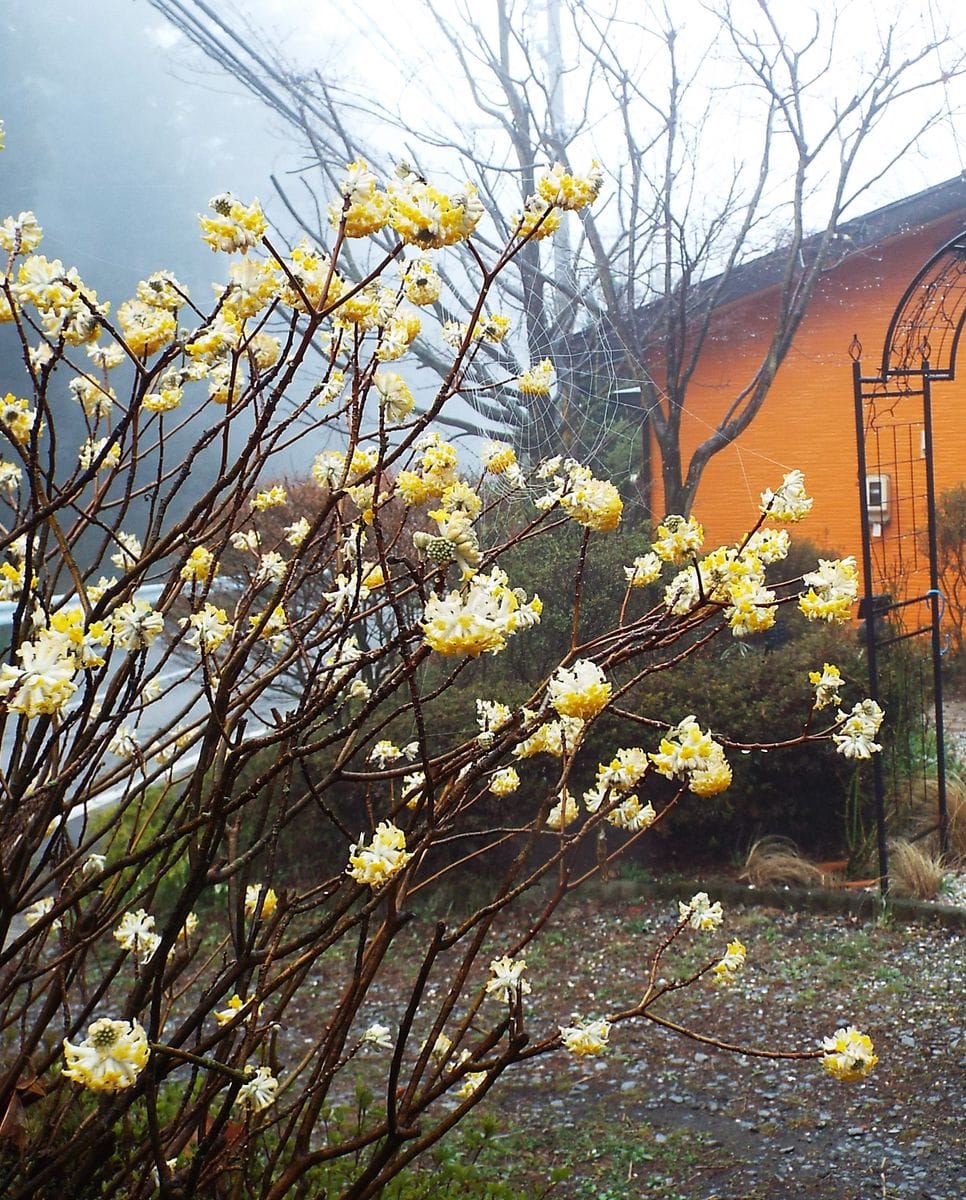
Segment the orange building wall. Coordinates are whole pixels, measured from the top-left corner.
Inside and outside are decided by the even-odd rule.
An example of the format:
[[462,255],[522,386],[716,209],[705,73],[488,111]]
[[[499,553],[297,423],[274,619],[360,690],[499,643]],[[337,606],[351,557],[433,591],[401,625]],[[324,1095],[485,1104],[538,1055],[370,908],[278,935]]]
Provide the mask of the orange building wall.
[[[778,486],[784,473],[796,467],[805,473],[807,491],[815,500],[810,518],[799,527],[803,536],[840,555],[853,554],[862,565],[850,342],[856,333],[862,345],[862,366],[865,376],[879,374],[885,330],[902,293],[931,255],[962,229],[966,216],[958,214],[856,253],[824,277],[762,409],[739,440],[710,460],[699,486],[692,513],[705,525],[707,546],[737,540],[757,517],[760,492]],[[777,289],[736,302],[721,313],[688,393],[688,411],[681,422],[684,469],[695,445],[709,433],[740,389],[747,383],[767,346]],[[956,381],[932,387],[937,492],[966,479],[966,360]],[[655,497],[661,498],[659,463],[655,449]],[[887,542],[893,530],[887,524],[882,533]]]

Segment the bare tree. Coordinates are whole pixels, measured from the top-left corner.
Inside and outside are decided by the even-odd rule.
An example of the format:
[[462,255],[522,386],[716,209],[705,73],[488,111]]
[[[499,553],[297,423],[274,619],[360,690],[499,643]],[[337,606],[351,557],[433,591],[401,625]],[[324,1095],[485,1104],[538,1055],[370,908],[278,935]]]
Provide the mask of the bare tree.
[[[443,6],[422,0],[423,22],[456,65],[463,94],[441,99],[430,128],[412,129],[364,84],[333,80],[294,65],[238,13],[219,13],[203,0],[150,0],[205,53],[263,100],[297,133],[325,188],[334,189],[347,161],[360,156],[388,174],[414,133],[422,146],[457,151],[490,211],[508,213],[507,196],[516,193],[521,207],[533,192],[538,169],[551,161],[581,167],[596,147],[609,166],[605,201],[555,242],[528,241],[501,282],[501,302],[517,316],[517,339],[485,348],[477,362],[515,372],[550,355],[559,374],[553,402],[524,404],[514,392],[486,390],[467,395],[481,429],[507,431],[533,458],[562,443],[583,458],[599,453],[623,406],[625,433],[641,424],[639,477],[645,509],[651,508],[651,439],[658,451],[664,510],[689,513],[707,461],[740,436],[760,411],[823,273],[848,250],[837,229],[871,188],[948,113],[948,83],[963,73],[964,60],[947,28],[924,37],[905,32],[897,18],[864,33],[865,52],[859,57],[831,9],[809,20],[763,1],[714,0],[683,16],[660,3],[619,0],[498,0],[483,17],[467,3]],[[715,313],[742,290],[748,263],[777,290],[770,328],[738,366],[743,374],[712,410],[702,410],[710,431],[686,458],[680,437],[692,382],[715,337]],[[318,241],[327,237],[322,207],[301,175],[302,197],[279,179],[274,183],[297,224]],[[439,305],[443,320],[465,300],[466,282],[450,275],[451,303]],[[422,349],[422,362],[437,368],[431,348]],[[374,17],[364,36],[379,39]]]

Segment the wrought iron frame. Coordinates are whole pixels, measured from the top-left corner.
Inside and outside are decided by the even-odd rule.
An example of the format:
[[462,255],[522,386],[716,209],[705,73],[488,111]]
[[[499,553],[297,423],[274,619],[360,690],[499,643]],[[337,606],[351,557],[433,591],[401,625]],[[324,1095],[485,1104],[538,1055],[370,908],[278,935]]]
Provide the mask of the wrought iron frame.
[[[946,243],[916,274],[896,306],[886,334],[880,371],[877,375],[862,375],[861,363],[862,347],[856,334],[851,346],[864,584],[863,611],[870,697],[879,701],[879,650],[890,642],[926,633],[930,634],[940,846],[945,853],[948,843],[948,829],[941,662],[943,650],[941,628],[942,602],[939,581],[932,410],[932,382],[954,380],[957,354],[966,319],[966,231]],[[924,595],[894,599],[876,592],[869,499],[866,483],[870,471],[865,436],[874,425],[878,401],[891,413],[903,401],[909,401],[921,399],[922,453],[925,477],[926,540],[928,549],[929,590]],[[875,755],[873,765],[880,885],[884,895],[889,888],[884,775],[881,756]],[[918,603],[928,605],[929,623],[908,631],[879,636],[877,618]]]

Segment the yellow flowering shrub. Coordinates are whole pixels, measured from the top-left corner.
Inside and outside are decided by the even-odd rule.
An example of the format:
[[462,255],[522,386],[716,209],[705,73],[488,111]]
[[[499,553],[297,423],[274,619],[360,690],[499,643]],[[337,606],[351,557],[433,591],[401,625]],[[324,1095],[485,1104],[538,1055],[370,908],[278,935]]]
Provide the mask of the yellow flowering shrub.
[[[477,451],[445,435],[445,416],[473,395],[466,367],[492,371],[485,388],[538,398],[555,386],[551,359],[508,372],[520,333],[500,310],[496,281],[510,256],[598,198],[604,172],[548,167],[517,219],[493,223],[473,183],[446,188],[402,167],[386,182],[360,160],[347,164],[320,248],[304,242],[278,254],[261,205],[218,194],[199,223],[220,275],[207,313],[167,269],[146,277],[115,312],[63,261],[38,254],[44,230],[31,212],[0,219],[4,321],[13,324],[32,365],[0,403],[0,597],[9,618],[0,668],[5,910],[23,917],[6,929],[0,1007],[16,1071],[0,1073],[0,1110],[18,1150],[21,1196],[40,1194],[55,1177],[64,1194],[141,1194],[169,1172],[168,1151],[188,1157],[185,1187],[230,1186],[275,1197],[310,1186],[315,1157],[337,1154],[326,1115],[360,1076],[381,1088],[390,1062],[389,1112],[361,1105],[350,1170],[382,1189],[417,1136],[429,1146],[513,1066],[537,1058],[599,1055],[618,1043],[627,1021],[662,1021],[660,958],[678,938],[716,940],[722,906],[697,892],[622,1001],[561,1026],[546,1018],[535,948],[565,894],[679,811],[705,803],[732,783],[723,713],[636,715],[627,698],[648,673],[687,659],[700,638],[754,638],[774,623],[781,602],[766,582],[766,566],[785,559],[789,536],[769,523],[800,520],[810,503],[796,472],[764,497],[749,539],[705,552],[697,520],[672,514],[630,554],[625,601],[588,634],[581,562],[575,560],[565,587],[540,597],[526,574],[530,549],[559,525],[575,526],[583,547],[614,534],[624,519],[621,485],[568,454],[533,463],[521,446],[495,439]],[[882,710],[848,691],[838,668],[826,662],[803,685],[803,740],[824,741],[852,763],[876,753]],[[527,660],[515,697],[488,686],[484,658],[526,646],[547,617],[566,625],[569,643],[548,671]],[[806,573],[799,607],[817,622],[846,619],[858,592],[855,564],[845,559]],[[861,1078],[876,1064],[870,1041],[850,1025],[805,1054],[839,1079]],[[468,241],[483,270],[466,312],[444,291],[439,260]],[[471,909],[402,944],[415,904],[443,884]],[[417,355],[437,302],[448,311],[446,379],[427,390]],[[723,938],[689,982],[734,980],[747,951]],[[392,1015],[372,1010],[389,965],[404,961],[408,989]],[[150,1135],[130,1160],[99,1153],[105,1138],[143,1122]],[[513,908],[524,895],[543,907],[510,944]],[[629,731],[587,764],[591,734]],[[37,1115],[24,1119],[15,1092],[30,1088]],[[366,273],[365,238],[384,248]],[[642,598],[653,583],[665,597],[647,609]],[[472,869],[482,897],[462,885]]]

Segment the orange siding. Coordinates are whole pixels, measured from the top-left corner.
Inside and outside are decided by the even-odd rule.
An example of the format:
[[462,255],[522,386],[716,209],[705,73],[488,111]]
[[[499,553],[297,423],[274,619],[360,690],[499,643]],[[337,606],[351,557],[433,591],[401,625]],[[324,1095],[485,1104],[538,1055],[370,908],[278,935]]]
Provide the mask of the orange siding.
[[[856,253],[824,277],[762,410],[739,440],[712,459],[704,472],[693,511],[705,526],[708,546],[736,540],[756,517],[760,491],[777,486],[785,472],[795,467],[804,471],[809,494],[816,498],[810,519],[800,527],[803,534],[827,549],[861,558],[852,378],[849,346],[855,333],[863,344],[862,365],[866,376],[879,373],[886,326],[905,288],[931,255],[963,227],[962,215],[950,217]],[[704,438],[751,375],[767,347],[775,290],[736,302],[721,313],[688,395],[688,409],[682,425],[682,449],[685,466],[695,445]],[[964,391],[961,379],[933,387],[936,482],[939,491],[966,479],[966,420],[963,413]],[[656,496],[661,497],[659,467],[655,453]],[[895,527],[886,525],[882,535],[887,542]]]

